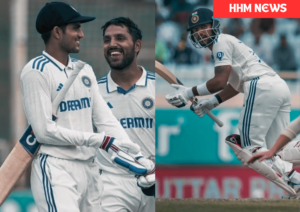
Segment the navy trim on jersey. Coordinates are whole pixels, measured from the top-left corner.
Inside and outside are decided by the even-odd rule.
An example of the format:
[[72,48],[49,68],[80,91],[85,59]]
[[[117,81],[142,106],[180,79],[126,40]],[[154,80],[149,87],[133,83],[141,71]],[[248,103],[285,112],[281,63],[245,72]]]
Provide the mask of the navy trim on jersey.
[[50,59],[50,63],[51,62],[61,71],[62,71],[64,70],[60,68],[55,62],[45,55],[43,53],[44,58],[45,56],[49,61]]
[[36,58],[33,63],[32,68],[37,70],[41,70],[39,71],[43,72],[45,65],[46,64],[50,62],[46,57],[42,56],[41,56],[37,58]]
[[97,84],[102,84],[107,82],[107,76],[100,78],[97,82]]
[[106,82],[106,87],[107,93],[110,93],[108,87],[108,79]]
[[126,94],[135,89],[136,88],[136,84],[134,84],[134,85],[130,87],[127,91],[121,87],[119,85],[117,88],[117,92],[125,95]]
[[155,74],[153,72],[145,71],[147,72],[145,82],[145,86],[147,86],[147,81],[148,79],[153,80],[155,80]]
[[46,61],[42,64],[41,69],[40,71],[43,72],[44,66],[51,61],[48,60]]
[[40,165],[42,173],[43,186],[44,190],[45,197],[47,204],[48,208],[48,212],[57,212],[57,209],[54,198],[52,187],[50,183],[47,175],[46,174],[46,161],[48,156],[46,155],[42,155],[41,153],[40,158]]
[[32,68],[33,69],[35,69],[35,65],[37,61],[43,58],[43,56],[39,56],[41,57],[36,58],[33,63]]
[[41,63],[42,62],[47,60],[47,58],[43,58],[45,59],[39,60],[39,62],[37,64],[37,68],[35,69],[38,69],[38,71]]
[[251,120],[254,102],[255,98],[256,90],[257,83],[259,79],[259,77],[257,77],[252,80],[251,80],[249,92],[248,97],[246,101],[245,110],[243,120],[242,132],[243,138],[243,143],[244,147],[247,146],[251,146],[250,137],[249,138],[250,130]]
[[[124,94],[124,95],[128,93],[136,88],[136,86],[147,86],[147,82],[148,78],[150,80],[155,80],[155,73],[147,71],[148,70],[144,70],[146,71],[145,84],[143,85],[137,84],[139,85],[135,84],[128,89],[127,91],[123,88],[119,86],[117,86],[117,89],[116,89],[118,93]],[[107,76],[105,76],[101,78],[97,81],[97,84],[102,84],[106,83],[106,87],[107,93],[112,93],[109,90],[108,85],[108,81]]]
[[78,60],[79,59],[73,58],[71,56],[71,62],[77,62]]

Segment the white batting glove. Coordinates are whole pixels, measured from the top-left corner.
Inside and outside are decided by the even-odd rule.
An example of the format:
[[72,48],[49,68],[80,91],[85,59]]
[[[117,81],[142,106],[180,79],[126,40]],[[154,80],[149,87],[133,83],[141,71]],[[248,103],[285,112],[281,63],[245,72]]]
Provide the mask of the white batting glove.
[[145,189],[149,188],[155,184],[155,160],[150,155],[149,159],[144,158],[144,157],[138,160],[144,166],[149,168],[147,174],[144,175],[139,177],[137,181],[137,185],[143,189]]
[[209,99],[202,99],[198,100],[198,104],[195,106],[194,107],[194,112],[201,118],[206,114],[206,110],[211,110],[219,105],[219,101],[218,100],[215,96]]
[[174,92],[170,94],[166,95],[165,99],[169,102],[168,103],[179,108],[183,107],[188,103],[189,99],[194,97],[191,87],[186,87],[182,85],[176,84],[172,84],[170,85],[179,91]]
[[137,181],[138,186],[144,189],[147,188],[148,188],[154,185],[156,181],[155,178],[155,170],[152,170],[154,171],[146,175],[142,176],[139,177]]
[[137,161],[146,168],[148,172],[152,171],[155,167],[155,165],[153,161],[142,156],[143,157],[140,157],[136,158]]
[[141,155],[140,151],[140,147],[136,144],[132,142],[128,141],[121,141],[109,136],[105,136],[100,146],[100,149],[105,150],[111,157],[112,162],[118,166],[119,167],[132,174],[137,175],[144,175],[148,173],[149,172],[147,168],[138,162],[133,156],[134,155]]

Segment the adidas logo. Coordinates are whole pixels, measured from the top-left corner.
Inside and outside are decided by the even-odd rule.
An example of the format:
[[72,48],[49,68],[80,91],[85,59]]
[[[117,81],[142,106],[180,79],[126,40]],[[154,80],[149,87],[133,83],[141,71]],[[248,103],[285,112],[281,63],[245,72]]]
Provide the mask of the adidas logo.
[[60,83],[56,91],[60,91],[63,86],[63,85],[64,84]]

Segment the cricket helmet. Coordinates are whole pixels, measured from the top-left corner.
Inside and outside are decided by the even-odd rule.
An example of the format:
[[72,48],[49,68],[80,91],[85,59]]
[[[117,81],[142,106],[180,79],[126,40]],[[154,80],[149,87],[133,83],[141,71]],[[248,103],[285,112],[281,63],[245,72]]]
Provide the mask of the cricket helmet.
[[[194,46],[194,47],[199,48],[204,48],[210,45],[217,37],[221,32],[220,27],[220,23],[219,19],[215,18],[213,18],[213,13],[214,12],[209,9],[205,8],[198,8],[191,13],[188,20],[188,27],[187,31],[191,32],[190,33],[189,38]],[[201,44],[198,38],[202,39],[199,33],[199,31],[195,32],[191,30],[196,27],[205,24],[209,24],[207,23],[212,23],[212,28],[208,29],[205,29],[205,31],[211,30],[212,31],[212,35],[206,37],[208,37],[205,44]]]

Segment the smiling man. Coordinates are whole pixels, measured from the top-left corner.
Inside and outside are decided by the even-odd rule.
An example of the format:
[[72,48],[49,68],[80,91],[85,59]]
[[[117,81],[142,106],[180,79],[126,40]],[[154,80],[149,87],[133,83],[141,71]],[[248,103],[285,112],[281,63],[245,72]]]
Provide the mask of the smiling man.
[[[98,84],[99,90],[104,99],[131,139],[141,147],[141,151],[145,156],[154,160],[155,148],[155,77],[154,73],[146,71],[143,67],[138,65],[137,61],[137,57],[142,47],[142,35],[141,31],[135,23],[128,18],[120,17],[109,21],[102,27],[103,31],[103,49],[105,57],[111,69],[107,75],[99,79]],[[155,211],[154,191],[155,175],[154,162],[151,170],[144,176],[140,177],[138,180],[133,176],[117,168],[106,155],[99,151],[98,158],[100,167],[100,171],[104,186],[102,207],[104,212],[150,212]],[[139,158],[139,160],[146,162],[152,161],[145,158]]]
[[[39,152],[32,162],[31,185],[32,192],[39,212],[59,211],[68,212],[102,212],[101,205],[102,182],[98,173],[99,169],[95,161],[96,154],[99,148],[106,154],[111,153],[111,148],[125,150],[138,155],[140,147],[132,142],[99,93],[96,78],[91,66],[69,56],[70,53],[77,53],[80,49],[80,40],[84,38],[84,34],[81,28],[81,23],[92,21],[96,17],[83,16],[70,4],[62,2],[48,2],[40,11],[36,20],[36,29],[40,33],[45,44],[45,51],[39,56],[31,60],[26,64],[21,73],[21,81],[22,101],[25,113],[37,139],[41,145]],[[79,69],[78,64],[83,64],[81,70],[65,95],[56,113],[59,118],[56,122],[52,120],[52,103],[72,74]],[[99,133],[94,133],[93,125],[97,128]],[[117,136],[120,140],[114,138],[106,135]]]

